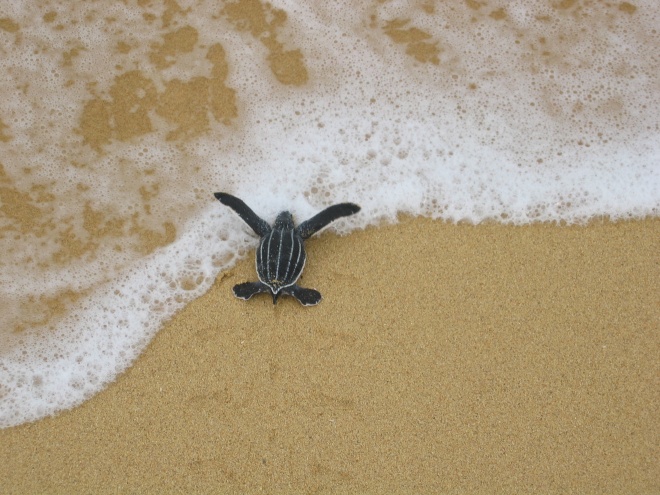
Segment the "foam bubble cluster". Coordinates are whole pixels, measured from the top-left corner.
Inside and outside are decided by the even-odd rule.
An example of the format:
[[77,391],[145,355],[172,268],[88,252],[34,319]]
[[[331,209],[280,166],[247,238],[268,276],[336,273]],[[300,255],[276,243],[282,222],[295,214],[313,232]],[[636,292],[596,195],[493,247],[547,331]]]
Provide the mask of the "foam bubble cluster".
[[631,2],[535,1],[496,3],[488,1],[408,2],[237,1],[129,5],[110,2],[7,3],[0,16],[0,67],[6,75],[0,82],[0,247],[0,428],[34,420],[81,403],[126,370],[167,318],[210,287],[218,273],[248,253],[257,240],[231,212],[217,203],[211,193],[222,190],[241,197],[269,221],[282,209],[290,209],[299,221],[336,202],[351,201],[361,204],[361,213],[329,227],[340,233],[396,219],[398,213],[477,223],[488,220],[521,225],[537,221],[582,223],[601,215],[616,220],[658,215],[660,203],[659,41],[660,7],[650,0]]

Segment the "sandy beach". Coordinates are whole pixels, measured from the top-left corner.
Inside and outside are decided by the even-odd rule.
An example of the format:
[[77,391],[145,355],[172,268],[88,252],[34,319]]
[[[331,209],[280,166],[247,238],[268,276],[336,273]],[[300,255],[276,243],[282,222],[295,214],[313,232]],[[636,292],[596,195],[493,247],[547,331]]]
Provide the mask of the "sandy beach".
[[304,308],[289,298],[274,306],[268,296],[245,302],[232,297],[231,285],[255,277],[252,257],[220,276],[210,291],[190,304],[164,327],[138,360],[116,382],[78,408],[38,422],[0,431],[0,493],[383,493],[660,493],[658,460],[660,395],[658,355],[660,219],[614,223],[603,221],[585,227],[474,225],[456,225],[424,219],[404,219],[401,223],[339,237],[327,234],[310,241],[304,284],[321,290],[325,300],[316,308]]
[[[7,80],[0,116],[0,140],[6,146],[0,167],[0,204],[5,265],[27,281],[23,295],[7,287],[5,296],[16,306],[17,331],[49,323],[111,275],[184,237],[188,219],[207,218],[204,246],[238,252],[243,242],[213,228],[208,204],[229,215],[212,197],[213,191],[246,192],[246,182],[259,182],[249,198],[301,199],[293,209],[336,200],[337,190],[377,219],[386,211],[438,212],[463,219],[470,208],[513,220],[496,209],[518,201],[519,211],[547,210],[566,221],[589,212],[657,212],[654,166],[657,128],[654,40],[652,4],[551,1],[551,15],[530,8],[529,28],[499,4],[484,2],[414,2],[399,15],[382,1],[354,10],[320,3],[305,17],[306,3],[284,11],[264,2],[250,0],[208,4],[85,2],[16,8],[15,19],[0,15]],[[539,223],[520,227],[486,223],[476,225],[406,217],[399,222],[338,237],[328,232],[310,240],[302,285],[318,289],[325,297],[318,307],[304,308],[291,298],[238,300],[231,294],[233,284],[255,279],[253,251],[168,322],[129,369],[79,407],[36,422],[0,430],[0,494],[209,493],[538,494],[660,494],[660,218],[614,222],[596,219],[586,226]],[[190,259],[196,277],[211,258],[188,246],[175,261]],[[177,288],[182,280],[161,276],[165,262],[151,280]],[[309,188],[293,184],[292,170],[310,174]],[[399,71],[404,77],[394,87],[386,77]],[[327,35],[303,36],[310,24]],[[60,283],[75,269],[77,285]],[[409,176],[413,187],[393,192]],[[625,199],[650,197],[632,208]],[[530,187],[508,188],[518,178]],[[578,216],[560,216],[575,206]],[[644,159],[648,170],[634,168]]]

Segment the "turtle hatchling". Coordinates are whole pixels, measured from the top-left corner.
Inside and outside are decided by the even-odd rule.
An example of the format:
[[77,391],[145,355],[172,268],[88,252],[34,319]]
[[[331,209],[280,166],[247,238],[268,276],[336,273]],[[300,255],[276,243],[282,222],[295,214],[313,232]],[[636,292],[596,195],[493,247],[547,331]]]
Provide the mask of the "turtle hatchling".
[[213,194],[220,202],[234,210],[249,227],[261,238],[256,253],[256,269],[259,281],[241,283],[234,286],[233,291],[236,297],[246,300],[259,293],[271,292],[274,305],[281,294],[291,295],[306,307],[318,304],[323,296],[315,289],[303,288],[296,284],[304,268],[306,256],[304,241],[336,219],[357,213],[361,209],[358,205],[351,203],[341,203],[329,207],[297,226],[294,225],[292,214],[288,211],[280,212],[272,226],[260,217],[240,199],[227,193],[218,192]]

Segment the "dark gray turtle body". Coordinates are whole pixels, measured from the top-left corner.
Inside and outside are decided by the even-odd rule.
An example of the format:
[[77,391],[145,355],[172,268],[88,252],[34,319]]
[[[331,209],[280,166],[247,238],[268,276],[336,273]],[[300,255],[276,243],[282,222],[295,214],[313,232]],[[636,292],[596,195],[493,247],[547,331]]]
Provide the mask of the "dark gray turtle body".
[[261,238],[256,254],[256,268],[259,281],[237,284],[233,289],[235,296],[244,299],[248,299],[257,293],[271,292],[274,305],[281,294],[291,295],[304,305],[309,306],[319,304],[322,295],[316,290],[301,287],[296,284],[304,268],[306,257],[304,241],[336,219],[356,213],[361,209],[358,205],[351,203],[344,203],[331,206],[327,208],[308,220],[295,227],[291,213],[286,210],[280,213],[272,227],[264,220],[259,217],[240,199],[226,193],[213,193],[219,201],[233,209]]

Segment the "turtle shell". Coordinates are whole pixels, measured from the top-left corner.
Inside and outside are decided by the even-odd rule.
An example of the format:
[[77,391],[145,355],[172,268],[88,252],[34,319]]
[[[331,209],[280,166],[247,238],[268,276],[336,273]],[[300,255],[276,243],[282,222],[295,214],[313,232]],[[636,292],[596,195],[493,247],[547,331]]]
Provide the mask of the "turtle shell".
[[303,240],[293,227],[293,221],[289,212],[283,212],[278,218],[270,232],[262,237],[256,255],[256,268],[259,279],[270,288],[274,295],[283,288],[295,284],[302,272],[306,261],[306,254]]

